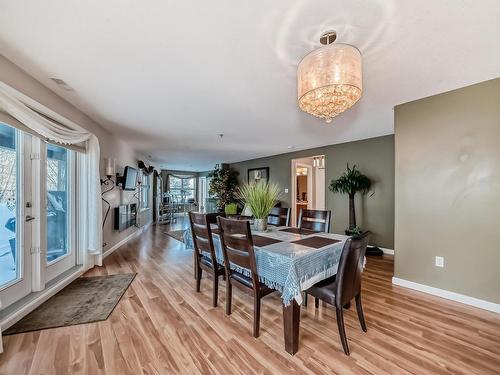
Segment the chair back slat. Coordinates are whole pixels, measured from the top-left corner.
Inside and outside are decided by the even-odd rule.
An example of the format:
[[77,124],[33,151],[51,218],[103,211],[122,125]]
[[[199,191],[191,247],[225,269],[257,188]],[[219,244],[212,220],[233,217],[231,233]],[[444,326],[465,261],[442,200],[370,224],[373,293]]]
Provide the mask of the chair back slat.
[[290,214],[291,208],[274,207],[271,211],[268,217],[267,223],[270,225],[279,226],[289,226],[290,224]]
[[226,272],[231,273],[232,269],[227,265],[232,264],[250,270],[255,288],[258,284],[258,277],[252,236],[251,233],[249,220],[237,220],[218,217],[218,221],[222,248],[224,257]]
[[363,261],[366,251],[369,239],[371,233],[368,231],[359,236],[349,238],[345,244],[340,259],[336,279],[336,287],[335,298],[336,306],[340,308],[350,301],[361,292],[361,283],[363,268]]
[[216,220],[208,214],[202,213],[193,212],[189,212],[189,216],[192,236],[195,252],[197,257],[201,257],[201,251],[210,253],[212,263],[215,267],[217,264],[216,256],[212,238],[212,233],[210,223]]
[[299,219],[298,221],[300,229],[310,230],[328,233],[330,229],[331,215],[331,210],[317,210],[301,209],[299,215]]

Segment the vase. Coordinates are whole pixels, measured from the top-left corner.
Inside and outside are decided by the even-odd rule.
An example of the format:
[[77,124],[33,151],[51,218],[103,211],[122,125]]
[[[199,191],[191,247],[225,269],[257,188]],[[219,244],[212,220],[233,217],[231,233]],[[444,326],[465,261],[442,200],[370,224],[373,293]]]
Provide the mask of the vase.
[[254,229],[257,231],[265,231],[267,228],[267,217],[265,218],[259,218],[261,219],[255,218],[254,221]]

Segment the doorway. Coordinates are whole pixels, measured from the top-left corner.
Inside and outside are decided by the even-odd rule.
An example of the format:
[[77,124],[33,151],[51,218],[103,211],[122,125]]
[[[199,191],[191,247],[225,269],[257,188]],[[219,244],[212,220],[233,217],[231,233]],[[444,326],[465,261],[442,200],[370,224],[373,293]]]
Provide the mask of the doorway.
[[306,209],[325,210],[325,155],[318,155],[313,156],[296,159],[291,160],[292,176],[291,186],[292,188],[292,200],[291,204],[292,212],[292,217],[291,222],[298,226],[298,218],[301,209]]

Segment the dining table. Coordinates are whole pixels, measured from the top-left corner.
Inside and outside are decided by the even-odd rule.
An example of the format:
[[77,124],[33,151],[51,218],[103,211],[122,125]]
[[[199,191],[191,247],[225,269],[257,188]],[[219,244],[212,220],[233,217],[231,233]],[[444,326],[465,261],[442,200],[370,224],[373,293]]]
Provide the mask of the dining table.
[[[279,292],[282,300],[285,350],[292,355],[299,351],[300,306],[303,302],[303,292],[318,282],[336,275],[341,253],[348,236],[281,226],[268,226],[267,231],[252,231],[258,276],[260,281]],[[211,224],[214,247],[218,263],[223,265],[224,260],[217,224]],[[184,234],[184,242],[187,248],[193,248],[192,234],[189,227]],[[231,264],[231,268],[250,277],[250,271]]]

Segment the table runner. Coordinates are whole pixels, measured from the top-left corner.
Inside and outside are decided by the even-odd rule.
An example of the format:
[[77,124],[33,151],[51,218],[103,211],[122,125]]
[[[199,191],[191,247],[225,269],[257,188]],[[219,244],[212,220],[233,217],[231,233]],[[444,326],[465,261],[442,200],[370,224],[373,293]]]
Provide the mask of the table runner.
[[[309,288],[316,283],[336,274],[341,253],[347,236],[325,233],[315,233],[304,235],[287,232],[279,229],[288,229],[285,227],[272,227],[266,232],[259,232],[258,237],[267,237],[281,241],[269,245],[261,246],[254,245],[259,280],[269,287],[275,289],[280,292],[284,305],[288,306],[294,298],[300,305],[302,302],[302,291]],[[310,237],[323,237],[327,239],[333,239],[339,241],[317,248],[307,246],[293,242]],[[217,260],[221,264],[223,264],[223,255],[219,235],[213,232],[213,239]],[[187,248],[193,248],[191,229],[185,231],[185,243]],[[247,276],[251,276],[250,271],[232,264],[230,268]]]

